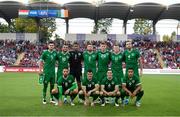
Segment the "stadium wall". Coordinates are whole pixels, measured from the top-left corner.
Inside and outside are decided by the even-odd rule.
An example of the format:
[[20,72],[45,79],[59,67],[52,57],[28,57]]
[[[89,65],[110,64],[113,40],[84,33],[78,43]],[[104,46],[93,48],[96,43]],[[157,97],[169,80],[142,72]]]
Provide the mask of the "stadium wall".
[[180,35],[177,35],[174,40],[176,42],[180,42]]
[[0,33],[0,40],[18,40],[16,41],[21,40],[29,40],[31,42],[36,42],[37,41],[39,36],[38,37],[38,33]]
[[65,36],[65,40],[68,41],[91,41],[96,40],[100,41],[105,40],[103,41],[109,40],[109,41],[113,40],[111,41],[115,40],[119,41],[123,41],[127,40],[127,35],[121,34],[66,34]]
[[[38,72],[39,70],[39,68],[37,67],[10,67],[0,66],[0,72]],[[143,74],[180,74],[180,69],[143,69]],[[125,69],[123,69],[124,71],[125,73]],[[56,70],[57,72],[57,67]]]

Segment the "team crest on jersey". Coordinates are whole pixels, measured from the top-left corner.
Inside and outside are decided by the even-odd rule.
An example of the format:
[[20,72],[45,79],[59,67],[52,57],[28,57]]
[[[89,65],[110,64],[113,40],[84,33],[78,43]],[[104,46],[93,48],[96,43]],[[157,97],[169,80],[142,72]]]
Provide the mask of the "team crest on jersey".
[[88,84],[88,87],[91,87],[91,84]]
[[69,86],[68,85],[67,81],[65,84],[65,87]]
[[89,57],[88,60],[91,61],[91,57]]
[[65,56],[64,58],[63,56],[62,61],[65,62],[66,60]]
[[78,56],[81,56],[81,53],[78,53]]
[[118,59],[119,58],[115,57],[115,61],[118,61]]
[[132,80],[132,83],[135,83],[135,80]]
[[108,84],[108,88],[112,87],[111,86],[111,84]]
[[51,59],[52,61],[54,57],[52,56],[54,55],[51,55]]
[[106,54],[102,54],[101,57],[103,59],[107,58],[106,57]]
[[71,80],[67,81],[70,83],[71,83]]

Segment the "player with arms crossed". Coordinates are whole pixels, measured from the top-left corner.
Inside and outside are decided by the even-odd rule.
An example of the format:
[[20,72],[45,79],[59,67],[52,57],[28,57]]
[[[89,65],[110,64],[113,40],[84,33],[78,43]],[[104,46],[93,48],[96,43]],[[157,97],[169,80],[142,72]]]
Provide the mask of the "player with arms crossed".
[[71,100],[70,102],[71,106],[74,106],[75,105],[74,102],[73,102],[78,93],[78,89],[77,84],[75,81],[73,76],[71,75],[69,75],[69,71],[68,68],[64,68],[63,71],[63,75],[59,77],[57,84],[58,84],[58,89],[53,89],[52,92],[53,95],[56,100],[58,100],[58,104],[60,107],[63,103],[62,102],[62,96],[65,95],[65,96],[69,95]]
[[85,99],[84,104],[85,106],[89,104],[90,100],[89,102],[90,99],[88,98],[91,96],[93,97],[93,101],[91,102],[91,106],[94,106],[94,101],[98,98],[99,92],[99,85],[97,79],[95,78],[93,73],[92,70],[88,70],[86,76],[87,74],[87,77],[83,79],[82,85],[82,89],[83,90],[79,91],[79,97],[83,99],[84,101]]
[[[39,74],[44,74],[43,87],[43,104],[44,104],[48,103],[46,101],[46,94],[48,86],[49,81],[50,83],[50,102],[53,103],[54,103],[53,97],[51,93],[51,91],[54,87],[55,81],[55,65],[57,58],[57,53],[54,49],[55,45],[53,41],[49,41],[48,44],[48,50],[44,50],[40,58],[39,70]],[[43,72],[42,70],[43,68]]]

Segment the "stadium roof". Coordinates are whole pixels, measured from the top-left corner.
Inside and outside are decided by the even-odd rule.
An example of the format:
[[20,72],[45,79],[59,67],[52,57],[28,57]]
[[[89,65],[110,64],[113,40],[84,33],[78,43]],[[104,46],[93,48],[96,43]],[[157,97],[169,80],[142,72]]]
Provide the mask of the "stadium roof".
[[19,2],[13,1],[1,1],[0,4],[0,17],[5,19],[9,24],[10,20],[11,19],[18,17],[18,10],[24,8],[25,6],[25,5]]
[[86,2],[72,2],[61,5],[56,3],[50,2],[39,2],[31,3],[26,5],[20,2],[12,1],[1,1],[0,4],[0,17],[5,19],[9,23],[11,19],[19,17],[18,16],[18,10],[21,9],[57,9],[64,8],[69,10],[69,19],[78,18],[88,18],[96,20],[104,18],[115,18],[120,19],[125,21],[130,20],[136,18],[143,18],[147,19],[152,20],[156,23],[158,20],[165,19],[173,19],[180,20],[180,3],[177,3],[172,5],[166,6],[156,3],[142,3],[136,4],[132,6],[125,3],[117,2],[108,2],[101,4],[98,6],[96,6],[90,3]]

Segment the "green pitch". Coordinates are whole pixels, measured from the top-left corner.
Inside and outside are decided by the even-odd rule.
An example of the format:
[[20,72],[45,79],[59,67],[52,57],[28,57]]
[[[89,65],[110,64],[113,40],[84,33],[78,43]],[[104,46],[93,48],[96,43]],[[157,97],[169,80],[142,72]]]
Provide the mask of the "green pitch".
[[[42,90],[41,92],[42,87],[38,83],[38,75],[33,73],[0,73],[0,116],[6,116],[19,115],[26,116],[24,115],[39,116],[37,115],[46,116],[54,115],[59,116],[79,116],[77,115],[86,116],[119,116],[123,115],[125,116],[129,115],[134,116],[138,115],[139,116],[176,116],[180,116],[180,75],[145,75],[141,78],[143,83],[143,87],[145,92],[145,94],[142,100],[142,106],[139,108],[135,107],[133,102],[131,101],[129,105],[124,107],[115,107],[112,105],[107,104],[105,107],[100,107],[100,105],[96,105],[95,107],[85,107],[81,104],[76,104],[76,106],[72,107],[68,105],[64,105],[63,107],[54,106],[50,104],[44,105],[42,103],[41,96]],[[48,94],[49,97],[49,91]]]

